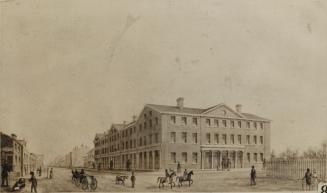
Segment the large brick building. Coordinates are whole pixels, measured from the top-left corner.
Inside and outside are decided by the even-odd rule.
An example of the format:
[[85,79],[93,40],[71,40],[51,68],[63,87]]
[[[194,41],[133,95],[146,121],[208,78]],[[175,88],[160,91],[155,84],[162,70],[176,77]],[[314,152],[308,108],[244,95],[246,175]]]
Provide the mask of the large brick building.
[[229,162],[231,168],[247,168],[253,165],[260,166],[270,155],[270,120],[260,117],[256,115],[242,112],[241,105],[236,105],[235,110],[224,104],[219,104],[205,109],[184,107],[184,98],[177,98],[177,106],[173,106],[146,104],[138,117],[133,117],[133,121],[127,124],[112,124],[111,128],[105,132],[100,134],[96,134],[94,141],[95,147],[95,160],[97,167],[107,169],[112,161],[113,169],[125,169],[129,164],[131,168],[138,170],[153,170],[169,168],[176,168],[178,161],[183,167],[197,169],[216,169],[222,168],[223,163]]

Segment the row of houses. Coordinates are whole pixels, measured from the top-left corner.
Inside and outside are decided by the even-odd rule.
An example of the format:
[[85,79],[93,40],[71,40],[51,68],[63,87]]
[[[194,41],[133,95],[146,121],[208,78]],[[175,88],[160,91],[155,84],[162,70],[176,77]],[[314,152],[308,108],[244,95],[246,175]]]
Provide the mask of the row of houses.
[[93,165],[94,164],[90,162],[92,161],[86,161],[87,156],[90,154],[92,155],[93,154],[89,152],[92,152],[89,147],[83,144],[79,146],[75,146],[71,151],[66,154],[62,156],[59,156],[52,161],[49,165],[53,167],[75,168],[85,167],[85,164],[88,164],[88,167]]
[[150,104],[146,104],[138,116],[133,116],[133,120],[128,123],[112,124],[110,128],[102,133],[96,133],[94,140],[94,159],[96,167],[100,169],[124,169],[129,168],[137,170],[157,170],[169,168],[175,168],[178,163],[187,168],[198,169],[221,169],[227,166],[233,168],[247,168],[253,165],[258,166],[262,166],[266,159],[270,159],[270,120],[257,115],[242,112],[242,105],[236,105],[235,110],[223,103],[206,108],[192,108],[184,106],[184,99],[179,97],[176,106]]
[[27,141],[22,139],[18,139],[16,134],[13,134],[9,135],[2,132],[0,132],[1,137],[1,165],[7,164],[8,165],[12,175],[17,176],[23,176],[29,174],[30,171],[35,171],[40,168],[44,168],[44,155],[40,154],[36,154],[31,152],[29,152],[27,145]]

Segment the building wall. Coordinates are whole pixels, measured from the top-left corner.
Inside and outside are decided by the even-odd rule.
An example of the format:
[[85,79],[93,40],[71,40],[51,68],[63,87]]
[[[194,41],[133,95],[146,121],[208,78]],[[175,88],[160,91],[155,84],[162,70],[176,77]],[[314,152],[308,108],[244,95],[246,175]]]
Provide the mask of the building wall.
[[[146,106],[140,114],[136,121],[125,125],[113,133],[109,129],[98,141],[102,141],[95,146],[95,159],[97,163],[100,163],[101,167],[107,169],[111,160],[114,162],[114,168],[119,169],[125,169],[127,160],[131,160],[133,168],[138,169],[155,169],[154,162],[159,165],[159,169],[175,169],[179,161],[182,168],[205,169],[212,169],[221,168],[223,158],[232,162],[232,167],[242,167],[261,166],[264,159],[269,158],[270,152],[270,122],[265,120],[258,120],[246,119],[237,117],[230,113],[225,117],[216,112],[206,115],[171,113],[160,113]],[[157,154],[160,159],[158,163],[155,161],[149,161]],[[223,136],[226,135],[226,143],[224,143]],[[111,140],[113,136],[116,136],[116,140]],[[241,142],[239,143],[239,136],[241,136]],[[197,137],[195,142],[193,135]],[[246,141],[249,135],[249,143]],[[157,134],[157,140],[154,138]],[[253,141],[256,137],[256,143]],[[210,119],[210,126],[208,121]]]

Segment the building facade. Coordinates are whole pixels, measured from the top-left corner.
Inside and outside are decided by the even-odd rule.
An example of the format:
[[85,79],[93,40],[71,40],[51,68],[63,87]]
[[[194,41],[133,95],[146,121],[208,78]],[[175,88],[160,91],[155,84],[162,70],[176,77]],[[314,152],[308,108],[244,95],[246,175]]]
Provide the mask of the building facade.
[[205,109],[184,107],[184,98],[177,98],[177,106],[172,106],[148,104],[144,107],[138,118],[134,117],[132,122],[120,124],[112,124],[111,128],[105,132],[100,134],[96,134],[94,141],[95,149],[95,161],[99,168],[108,169],[112,161],[113,169],[124,169],[129,168],[139,170],[155,170],[169,168],[175,168],[179,162],[183,168],[204,169],[220,169],[228,164],[232,168],[250,168],[252,165],[259,166],[263,165],[264,160],[270,158],[270,120],[251,114],[242,112],[241,105],[236,105],[235,110],[224,104],[219,104]]
[[89,150],[84,158],[84,167],[87,168],[93,168],[97,167],[95,165],[94,152],[94,148],[90,149],[92,150]]

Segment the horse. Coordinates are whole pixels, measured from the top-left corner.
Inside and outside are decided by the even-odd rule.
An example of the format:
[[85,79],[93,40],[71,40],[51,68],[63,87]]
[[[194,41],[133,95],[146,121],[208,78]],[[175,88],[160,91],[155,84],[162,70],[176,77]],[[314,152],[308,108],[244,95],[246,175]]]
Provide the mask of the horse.
[[194,176],[193,170],[192,170],[185,176],[180,176],[176,177],[176,181],[178,181],[178,187],[182,186],[182,184],[184,181],[188,181],[189,183],[189,187],[192,183],[193,185],[193,180],[191,178],[193,174]]
[[159,183],[159,188],[160,188],[162,184],[162,187],[164,187],[164,183],[166,183],[170,184],[172,190],[173,185],[175,188],[175,183],[173,179],[174,176],[176,176],[176,173],[175,172],[171,172],[173,173],[169,174],[169,176],[163,177],[158,177],[157,179],[157,183]]
[[120,183],[124,185],[125,180],[128,179],[128,176],[118,176],[120,175],[116,176],[116,184],[119,184],[119,182],[122,182]]

